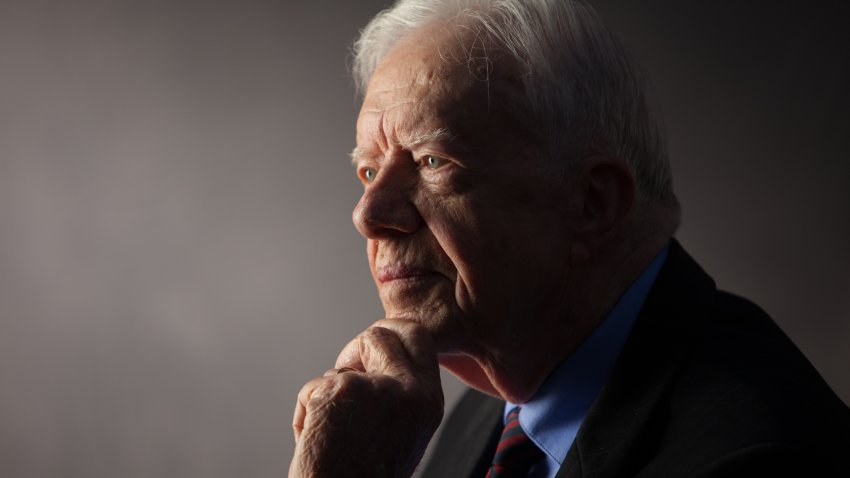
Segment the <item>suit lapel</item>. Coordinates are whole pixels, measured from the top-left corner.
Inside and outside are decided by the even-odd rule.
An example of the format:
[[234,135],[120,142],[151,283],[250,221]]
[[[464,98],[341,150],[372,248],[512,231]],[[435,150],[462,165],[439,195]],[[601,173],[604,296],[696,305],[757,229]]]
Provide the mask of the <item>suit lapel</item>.
[[592,406],[556,478],[631,476],[637,474],[660,432],[657,423],[662,423],[663,404],[671,383],[675,381],[687,350],[682,339],[688,335],[687,327],[696,312],[693,303],[701,299],[700,294],[714,290],[714,283],[685,252],[676,241],[672,241],[668,258],[649,295],[608,381]]

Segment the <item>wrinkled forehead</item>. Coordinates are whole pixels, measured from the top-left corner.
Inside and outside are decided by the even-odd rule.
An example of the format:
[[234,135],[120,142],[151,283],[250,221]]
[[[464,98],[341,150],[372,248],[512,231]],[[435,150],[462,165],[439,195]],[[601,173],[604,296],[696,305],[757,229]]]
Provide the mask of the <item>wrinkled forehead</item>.
[[464,99],[471,94],[486,91],[487,86],[497,80],[492,72],[499,55],[481,39],[459,27],[436,23],[417,30],[401,38],[381,61],[372,76],[367,88],[365,105],[376,96],[393,96],[403,92],[428,93],[432,96],[446,95],[451,96],[463,95]]
[[469,140],[475,140],[474,135],[497,133],[494,129],[507,129],[506,121],[509,115],[505,106],[520,94],[519,81],[512,81],[511,70],[500,52],[481,37],[458,27],[435,24],[416,31],[401,39],[382,60],[369,82],[358,122],[358,130],[374,127],[371,123],[393,117],[393,123],[435,123],[462,134]]

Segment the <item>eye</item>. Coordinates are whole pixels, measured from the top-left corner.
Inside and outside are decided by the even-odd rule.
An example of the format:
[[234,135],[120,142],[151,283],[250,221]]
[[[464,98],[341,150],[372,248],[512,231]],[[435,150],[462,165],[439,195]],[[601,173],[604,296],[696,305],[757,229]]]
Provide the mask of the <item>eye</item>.
[[367,168],[363,168],[361,174],[364,181],[364,182],[369,183],[373,182],[375,178],[376,174],[376,170],[373,168]]
[[426,155],[423,159],[424,165],[431,169],[437,169],[443,166],[448,162],[446,159],[433,155]]

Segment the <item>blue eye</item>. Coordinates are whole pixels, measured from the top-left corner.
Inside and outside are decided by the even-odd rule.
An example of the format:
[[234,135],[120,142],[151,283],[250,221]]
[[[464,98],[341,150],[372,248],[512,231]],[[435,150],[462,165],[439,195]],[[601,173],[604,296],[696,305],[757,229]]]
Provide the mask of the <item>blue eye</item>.
[[376,170],[372,168],[364,168],[362,173],[363,179],[364,179],[366,183],[372,183],[375,178],[376,174]]
[[437,156],[431,155],[427,155],[424,161],[426,166],[430,169],[436,169],[442,166],[446,163],[446,160]]

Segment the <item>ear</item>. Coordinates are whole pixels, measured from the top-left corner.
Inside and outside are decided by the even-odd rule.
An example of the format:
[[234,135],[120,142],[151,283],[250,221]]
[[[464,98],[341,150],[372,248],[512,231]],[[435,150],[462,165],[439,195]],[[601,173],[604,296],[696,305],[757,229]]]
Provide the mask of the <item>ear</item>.
[[606,248],[610,243],[622,230],[622,226],[633,207],[636,199],[636,180],[631,168],[625,160],[609,155],[595,155],[584,159],[577,172],[578,176],[577,181],[579,205],[576,212],[576,226],[574,230],[575,235],[571,252],[571,262],[575,265],[582,263]]

